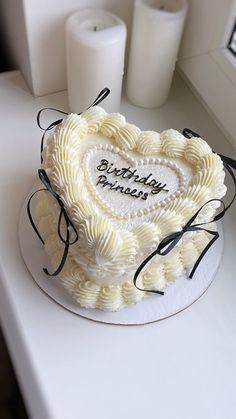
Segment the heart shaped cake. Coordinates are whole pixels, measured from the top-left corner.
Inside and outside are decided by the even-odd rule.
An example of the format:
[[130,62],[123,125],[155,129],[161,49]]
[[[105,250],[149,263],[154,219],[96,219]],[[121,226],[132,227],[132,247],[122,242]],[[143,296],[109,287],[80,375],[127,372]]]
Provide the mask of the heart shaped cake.
[[[83,307],[114,311],[139,301],[148,295],[145,289],[161,291],[191,269],[209,240],[208,233],[204,231],[187,232],[171,252],[165,256],[159,255],[152,259],[138,276],[138,288],[133,280],[135,272],[144,259],[157,248],[162,239],[175,232],[181,231],[191,217],[204,205],[203,209],[197,216],[196,223],[206,223],[211,221],[219,202],[215,201],[206,204],[209,200],[222,198],[226,192],[223,165],[220,157],[212,151],[208,144],[200,138],[187,139],[176,130],[170,129],[159,133],[152,131],[142,131],[136,126],[125,121],[125,117],[118,113],[108,114],[100,107],[95,106],[80,115],[71,114],[60,123],[49,137],[43,152],[43,168],[46,172],[53,190],[58,194],[70,219],[78,233],[78,240],[71,246],[63,268],[59,275],[61,283],[74,299]],[[60,214],[58,204],[50,193],[42,192],[37,207],[38,228],[44,238],[46,251],[50,258],[53,268],[59,265],[62,256],[64,243],[58,234],[58,218]],[[62,229],[66,231],[66,222]]]

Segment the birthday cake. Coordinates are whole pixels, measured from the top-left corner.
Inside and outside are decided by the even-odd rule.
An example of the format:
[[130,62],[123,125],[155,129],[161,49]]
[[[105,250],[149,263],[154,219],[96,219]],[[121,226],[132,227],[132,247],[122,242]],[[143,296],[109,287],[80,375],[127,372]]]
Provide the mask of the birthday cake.
[[[72,240],[61,270],[58,275],[62,285],[73,298],[83,307],[115,311],[140,301],[149,294],[150,290],[161,292],[184,274],[188,275],[197,259],[210,240],[207,231],[187,231],[172,251],[165,255],[157,255],[144,266],[135,283],[134,275],[140,265],[157,247],[162,240],[175,232],[182,231],[188,222],[202,206],[202,210],[196,216],[195,223],[208,223],[213,217],[219,202],[215,199],[221,199],[226,193],[223,165],[220,157],[212,151],[209,145],[201,138],[186,138],[176,130],[170,129],[159,133],[152,131],[142,131],[136,126],[127,122],[124,116],[118,113],[108,114],[100,107],[94,106],[80,115],[70,113],[50,134],[42,155],[43,159],[42,168],[47,174],[52,190],[59,196],[63,206],[63,214],[60,214],[61,208],[54,196],[46,191],[40,194],[36,210],[37,220],[37,227],[45,242],[45,248],[54,270],[60,264],[66,240],[62,238],[70,232],[72,239],[77,231],[77,240]],[[61,225],[58,233],[58,219]]]

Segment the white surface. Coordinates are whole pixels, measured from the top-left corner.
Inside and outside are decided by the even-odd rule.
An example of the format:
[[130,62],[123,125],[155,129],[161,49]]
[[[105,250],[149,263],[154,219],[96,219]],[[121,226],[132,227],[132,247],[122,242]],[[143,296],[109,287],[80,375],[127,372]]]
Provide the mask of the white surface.
[[[101,419],[137,418],[160,419],[235,419],[236,413],[235,389],[236,385],[236,287],[235,272],[236,268],[235,251],[236,225],[235,221],[236,207],[232,208],[224,218],[224,229],[225,245],[222,263],[213,283],[205,294],[189,308],[177,315],[163,321],[143,326],[113,326],[92,322],[72,314],[50,300],[34,283],[22,259],[17,238],[17,227],[20,210],[33,181],[39,162],[40,132],[35,123],[37,111],[44,106],[52,106],[67,110],[66,92],[36,99],[32,97],[18,73],[0,76],[1,134],[1,150],[0,181],[1,195],[0,216],[1,222],[0,245],[0,308],[1,320],[31,419],[90,419],[94,417]],[[186,125],[197,131],[210,142],[215,150],[235,158],[236,153],[183,82],[177,77],[167,104],[158,110],[144,110],[131,105],[124,99],[122,103],[122,111],[130,121],[139,125],[143,129],[163,130],[172,127],[180,130]]]
[[104,101],[104,108],[108,113],[120,111],[121,94],[124,68],[124,61],[126,41],[126,27],[123,21],[117,16],[106,11],[95,9],[87,9],[77,12],[68,18],[66,25],[66,50],[67,76],[68,96],[70,111],[75,113],[79,113],[85,109],[87,109],[103,88],[108,86],[110,93]]
[[[180,278],[171,286],[164,290],[164,296],[149,294],[149,298],[146,298],[142,301],[117,312],[104,312],[100,310],[92,309],[85,309],[78,304],[69,296],[61,285],[58,277],[49,277],[43,272],[43,268],[50,268],[50,263],[46,255],[45,250],[30,224],[27,212],[27,204],[30,197],[34,192],[42,187],[42,183],[38,181],[31,189],[24,203],[20,212],[18,234],[21,252],[26,265],[36,283],[52,300],[71,312],[86,318],[104,323],[122,325],[137,325],[149,323],[161,320],[173,315],[187,308],[199,298],[200,298],[210,285],[220,264],[223,250],[223,232],[222,227],[219,223],[218,228],[220,237],[212,248],[205,256],[195,273],[194,277],[190,280],[184,275]],[[31,209],[32,216],[34,215],[35,207],[32,202]]]
[[164,2],[160,0],[149,1],[145,0],[135,0],[129,59],[127,81],[127,95],[134,104],[148,108],[153,108],[162,105],[167,99],[169,93],[182,34],[187,11],[187,4],[186,0],[168,0]]

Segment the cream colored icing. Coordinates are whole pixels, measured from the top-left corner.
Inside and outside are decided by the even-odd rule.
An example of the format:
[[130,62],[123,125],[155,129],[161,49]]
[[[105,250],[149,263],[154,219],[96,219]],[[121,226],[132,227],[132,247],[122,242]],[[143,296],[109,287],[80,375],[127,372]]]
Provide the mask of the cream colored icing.
[[76,225],[80,223],[87,217],[93,216],[94,215],[98,215],[98,211],[96,207],[91,200],[87,200],[83,199],[85,200],[79,200],[72,205],[71,210],[71,215]]
[[122,115],[118,113],[110,113],[104,121],[101,127],[101,133],[107,137],[108,138],[110,138],[116,135],[120,128],[124,126],[126,122],[125,117]]
[[143,285],[145,289],[151,289],[159,291],[163,291],[166,287],[167,285],[167,281],[165,275],[164,265],[162,263],[161,267],[160,264],[158,267],[154,267],[143,275]]
[[88,134],[94,133],[99,131],[101,127],[103,122],[106,118],[107,114],[103,108],[96,106],[90,108],[86,111],[83,113],[83,117],[87,123],[88,125]]
[[126,150],[130,150],[134,149],[138,140],[138,137],[140,133],[141,132],[139,128],[132,124],[127,123],[118,130],[117,131],[115,135],[115,140],[117,144],[121,149]]
[[141,251],[145,253],[149,252],[149,253],[155,249],[160,240],[161,236],[161,232],[157,225],[149,221],[150,222],[144,222],[144,223],[137,226],[133,229],[134,236],[136,237],[137,241],[139,244],[140,251]]
[[152,131],[144,131],[140,133],[137,143],[137,150],[140,154],[147,155],[154,155],[161,152],[162,150],[162,144],[160,138],[160,134],[156,132]]
[[91,281],[87,280],[83,281],[79,281],[75,290],[74,291],[73,296],[76,300],[78,302],[84,307],[87,308],[95,308],[98,304],[97,302],[99,297],[100,291],[100,287],[96,284]]
[[63,121],[61,125],[61,127],[66,127],[66,129],[68,129],[72,131],[78,136],[81,138],[83,138],[88,132],[88,124],[85,118],[80,116],[81,115],[73,114],[69,114]]
[[221,159],[217,154],[213,153],[209,154],[207,154],[202,157],[198,162],[196,166],[197,171],[199,171],[205,169],[210,169],[214,168],[219,171],[223,169],[223,163]]
[[196,137],[193,137],[187,141],[185,149],[184,155],[187,161],[194,165],[195,165],[199,162],[201,158],[208,154],[212,153],[212,151],[210,147],[205,141],[200,138]]
[[177,131],[172,129],[168,129],[170,130],[163,131],[161,134],[162,149],[167,156],[172,158],[172,157],[176,158],[177,157],[182,157],[184,153],[187,140],[184,136]]
[[152,221],[154,224],[158,225],[159,228],[161,233],[161,236],[164,237],[173,232],[181,230],[181,228],[184,224],[184,220],[180,213],[176,213],[178,212],[163,209],[159,212],[158,212],[153,216]]
[[[75,300],[80,303],[83,307],[92,308],[97,308],[114,311],[142,300],[148,293],[137,290],[134,286],[132,280],[126,281],[121,285],[110,285],[106,287],[86,278],[86,276],[74,259],[70,253],[60,277],[61,283]],[[207,233],[203,232],[199,232],[186,243],[179,246],[179,248],[167,257],[160,257],[138,278],[138,285],[147,289],[151,289],[162,290],[173,283],[177,278],[190,268],[204,247],[208,242]],[[62,250],[58,246],[62,246],[54,229],[53,224],[50,224],[48,237],[46,239],[46,250],[51,257],[54,268],[60,260]]]
[[[82,306],[107,310],[117,310],[142,299],[147,293],[136,290],[132,280],[133,274],[143,259],[155,249],[162,238],[181,229],[193,214],[210,199],[221,198],[225,193],[223,166],[220,157],[213,153],[207,143],[199,138],[187,139],[177,131],[172,129],[164,131],[160,134],[150,131],[141,132],[139,128],[127,122],[123,116],[117,113],[108,115],[102,108],[96,106],[86,111],[80,116],[72,114],[65,118],[50,136],[43,152],[43,167],[47,172],[54,190],[59,193],[72,220],[77,228],[79,239],[77,243],[70,247],[69,255],[60,277],[63,286]],[[112,222],[116,215],[107,215],[102,211],[87,184],[81,164],[90,136],[95,133],[100,136],[100,140],[141,156],[157,156],[160,152],[162,157],[166,155],[178,164],[180,158],[190,166],[193,173],[191,180],[180,192],[164,202],[164,206],[149,214],[143,213],[139,221],[129,230],[122,227],[122,216],[119,228]],[[187,233],[177,248],[167,257],[160,256],[155,258],[140,276],[138,280],[141,287],[161,290],[173,283],[180,275],[191,268],[207,241],[207,233],[200,232],[192,234]],[[37,213],[39,229],[45,239],[45,248],[51,259],[53,267],[60,262],[63,246],[57,234],[58,207],[51,196],[45,193],[40,198]],[[219,203],[213,202],[203,208],[196,221],[201,222],[211,221]]]
[[134,286],[132,281],[126,281],[122,286],[122,303],[125,307],[127,305],[136,303],[142,300],[143,297],[142,292],[135,287]]
[[122,245],[122,240],[119,234],[115,230],[107,229],[107,231],[103,232],[98,238],[96,243],[95,252],[96,262],[97,260],[98,265],[102,265],[108,261],[112,261],[114,260],[119,256]]

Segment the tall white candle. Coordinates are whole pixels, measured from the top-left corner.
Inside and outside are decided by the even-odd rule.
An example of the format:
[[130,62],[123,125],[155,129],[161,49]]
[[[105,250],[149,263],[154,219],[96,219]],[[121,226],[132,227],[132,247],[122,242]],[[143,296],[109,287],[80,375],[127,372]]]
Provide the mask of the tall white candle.
[[164,103],[168,97],[176,61],[187,10],[187,4],[186,0],[135,0],[133,23],[127,81],[127,94],[130,100],[136,105],[149,108],[157,107]]
[[126,36],[126,27],[122,20],[116,16],[104,10],[86,9],[88,10],[81,10],[70,16],[66,23],[66,37],[67,69],[68,97],[70,110],[76,113],[80,112],[88,108],[99,93],[104,87],[108,87],[111,91],[107,98],[102,102],[102,106],[109,112],[114,112],[119,111],[122,85]]

